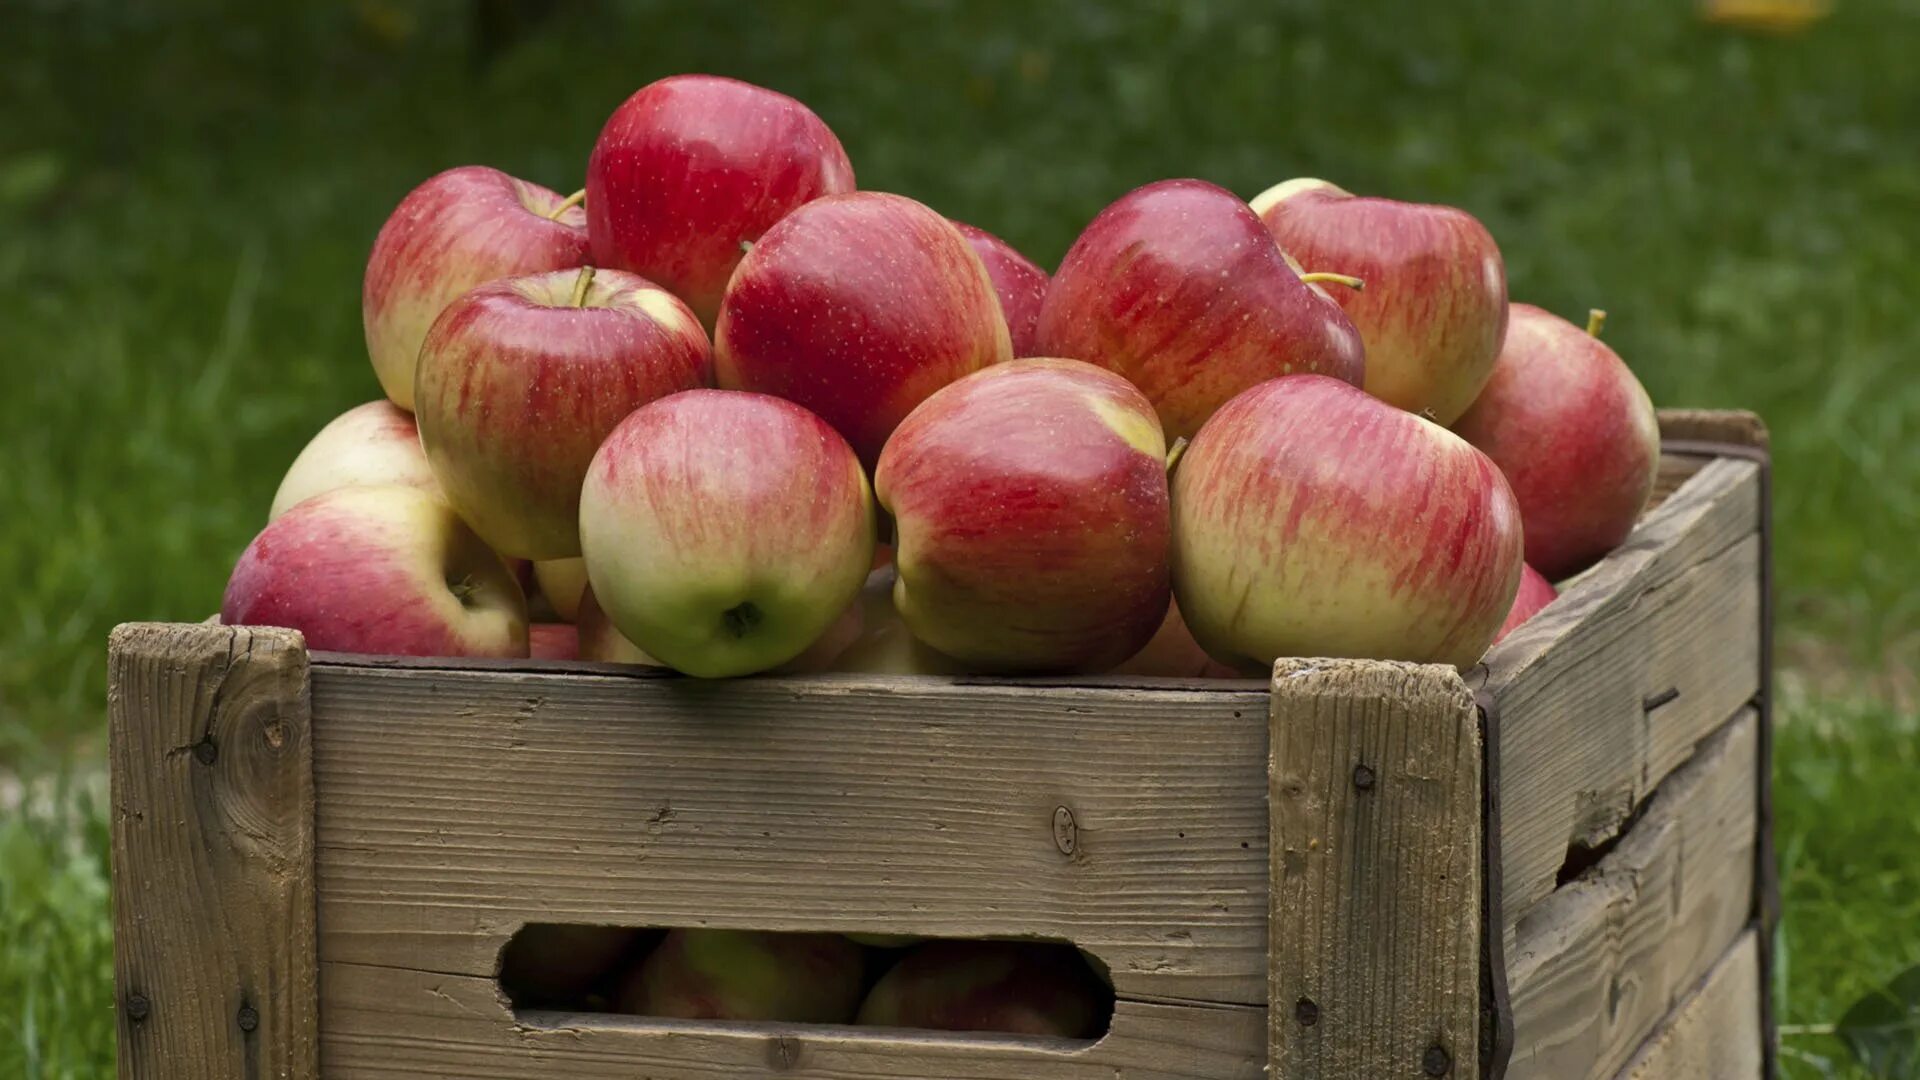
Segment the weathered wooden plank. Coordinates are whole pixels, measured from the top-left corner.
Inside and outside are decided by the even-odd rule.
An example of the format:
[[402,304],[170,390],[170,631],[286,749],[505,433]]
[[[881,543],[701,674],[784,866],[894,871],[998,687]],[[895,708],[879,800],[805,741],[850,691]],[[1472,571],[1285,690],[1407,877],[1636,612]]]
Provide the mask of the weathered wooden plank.
[[1281,660],[1274,673],[1269,794],[1272,836],[1268,1055],[1274,1080],[1478,1074],[1481,751],[1479,724],[1470,693],[1452,667],[1360,661]]
[[305,649],[301,636],[290,631],[195,625],[130,624],[117,628],[111,638],[109,685],[112,861],[119,1074],[124,1080],[313,1080],[318,1076],[312,776]]
[[1619,1080],[1756,1080],[1763,1075],[1763,1031],[1760,1007],[1763,992],[1757,935],[1750,931],[1743,935],[1688,999],[1681,1003],[1618,1075]]
[[1755,839],[1758,729],[1756,714],[1749,709],[1703,743],[1695,757],[1673,773],[1650,798],[1644,814],[1599,863],[1534,907],[1518,926],[1509,977],[1517,1039],[1508,1080],[1574,1080],[1611,1077],[1676,1004],[1689,993],[1745,928],[1751,915]]
[[1262,1076],[1264,1008],[1246,1006],[1186,1006],[1119,1001],[1109,1033],[1096,1043],[793,1025],[696,1023],[588,1014],[532,1013],[516,1021],[490,979],[330,961],[323,965],[323,1042],[329,1080],[416,1080],[454,1076],[475,1080],[633,1080],[635,1076],[679,1080],[800,1075],[819,1080],[1175,1080],[1257,1080]]
[[1613,836],[1660,779],[1688,755],[1695,743],[1756,695],[1760,681],[1758,470],[1752,462],[1718,459],[1704,466],[1675,496],[1645,520],[1623,548],[1573,583],[1552,606],[1497,645],[1470,677],[1501,714],[1503,920],[1511,953],[1513,926],[1552,890],[1572,845],[1596,846]]
[[321,924],[325,959],[488,976],[506,939],[525,921],[921,934],[951,937],[1042,936],[1074,941],[1108,965],[1120,995],[1146,1000],[1265,1004],[1267,896],[1266,693],[964,686],[914,679],[756,679],[731,682],[317,667],[314,676]]
[[1718,442],[1767,449],[1770,440],[1766,426],[1759,416],[1749,411],[1733,410],[1674,409],[1660,409],[1658,419],[1663,441],[1676,440]]

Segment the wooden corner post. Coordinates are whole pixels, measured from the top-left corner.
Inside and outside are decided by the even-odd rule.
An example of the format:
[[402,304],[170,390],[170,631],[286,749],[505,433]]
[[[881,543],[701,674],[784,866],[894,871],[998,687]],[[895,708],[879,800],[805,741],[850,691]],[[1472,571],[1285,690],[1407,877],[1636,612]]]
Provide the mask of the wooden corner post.
[[109,694],[118,1075],[126,1080],[317,1080],[318,1068],[312,766],[307,654],[300,634],[286,630],[199,625],[128,624],[115,629],[110,646]]
[[1477,1079],[1479,1070],[1482,754],[1478,717],[1470,692],[1452,667],[1348,660],[1281,660],[1275,665],[1270,722],[1269,811],[1271,819],[1268,1055],[1271,1080],[1345,1080],[1352,1077]]

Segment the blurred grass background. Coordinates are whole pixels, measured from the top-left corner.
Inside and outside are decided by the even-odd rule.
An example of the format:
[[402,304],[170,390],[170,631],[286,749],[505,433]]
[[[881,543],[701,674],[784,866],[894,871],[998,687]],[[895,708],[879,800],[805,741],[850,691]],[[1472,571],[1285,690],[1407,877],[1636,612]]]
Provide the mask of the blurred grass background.
[[[1920,206],[1920,2],[1850,0],[1804,37],[1747,36],[1703,25],[1685,0],[1355,5],[1330,1],[766,4],[372,2],[261,9],[193,0],[142,7],[99,0],[7,0],[0,16],[0,451],[0,773],[39,777],[100,759],[105,633],[119,620],[203,618],[297,448],[329,417],[377,394],[358,325],[360,271],[378,224],[407,189],[441,167],[476,161],[571,191],[602,119],[628,92],[665,73],[710,70],[798,95],[837,129],[865,187],[902,192],[1002,235],[1050,267],[1093,213],[1133,185],[1168,176],[1202,176],[1248,196],[1287,176],[1319,174],[1354,190],[1466,206],[1501,240],[1514,296],[1570,314],[1607,307],[1608,337],[1663,404],[1757,408],[1772,423],[1778,463],[1782,627],[1790,719],[1780,745],[1789,968],[1785,1019],[1827,1022],[1864,989],[1920,958],[1915,666],[1920,660],[1920,323],[1918,319]],[[103,1076],[111,1061],[100,813],[93,801],[54,793],[30,814],[0,790],[0,1076]],[[1838,1046],[1796,1037],[1788,1067],[1816,1076]]]

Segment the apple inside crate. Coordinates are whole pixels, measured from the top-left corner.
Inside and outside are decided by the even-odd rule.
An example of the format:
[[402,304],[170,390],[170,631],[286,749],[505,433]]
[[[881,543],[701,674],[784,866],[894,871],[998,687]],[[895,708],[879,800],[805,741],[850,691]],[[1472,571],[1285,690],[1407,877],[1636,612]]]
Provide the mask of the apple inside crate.
[[[1764,971],[1773,909],[1767,809],[1767,551],[1764,434],[1747,414],[1668,412],[1657,497],[1627,541],[1471,667],[1283,658],[1265,679],[812,675],[699,681],[640,666],[535,660],[436,660],[310,652],[294,631],[206,625],[124,625],[111,642],[114,885],[120,1058],[123,1077],[566,1077],[1293,1078],[1347,1076],[1754,1077],[1770,1049]],[[1077,1037],[833,1022],[720,1022],[685,1016],[687,958],[747,947],[764,957],[831,937],[826,953],[869,965],[801,992],[835,1019],[917,949],[976,955],[1041,943],[1093,981],[1102,1015]],[[547,959],[544,991],[524,975],[528,949]],[[660,954],[653,976],[620,963]]]

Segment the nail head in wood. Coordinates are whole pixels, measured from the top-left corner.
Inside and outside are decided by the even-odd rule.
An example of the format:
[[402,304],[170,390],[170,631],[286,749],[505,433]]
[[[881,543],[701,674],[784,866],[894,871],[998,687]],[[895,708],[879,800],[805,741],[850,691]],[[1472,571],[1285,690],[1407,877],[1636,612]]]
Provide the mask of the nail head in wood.
[[242,1006],[239,1010],[237,1016],[237,1024],[243,1032],[252,1032],[257,1029],[259,1022],[259,1016],[256,1010],[251,1006]]
[[1316,1024],[1319,1018],[1319,1007],[1311,998],[1303,997],[1296,1002],[1295,1013],[1297,1021],[1304,1027],[1310,1027]]
[[143,994],[133,993],[128,996],[125,1002],[125,1008],[128,1018],[135,1023],[144,1022],[151,1014],[151,1006],[149,1001]]
[[1375,773],[1371,766],[1361,764],[1354,767],[1352,781],[1355,788],[1362,791],[1368,791],[1374,788],[1376,781]]
[[1053,816],[1053,829],[1056,846],[1064,855],[1073,855],[1077,849],[1077,822],[1071,810],[1066,805],[1056,806]]
[[219,751],[209,735],[194,746],[193,752],[195,759],[203,765],[212,765],[217,759]]
[[1426,1049],[1422,1063],[1423,1070],[1428,1076],[1437,1077],[1444,1076],[1451,1070],[1452,1062],[1450,1054],[1444,1046],[1434,1043]]

